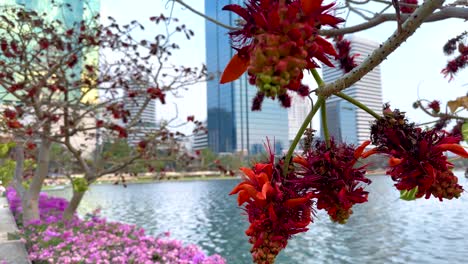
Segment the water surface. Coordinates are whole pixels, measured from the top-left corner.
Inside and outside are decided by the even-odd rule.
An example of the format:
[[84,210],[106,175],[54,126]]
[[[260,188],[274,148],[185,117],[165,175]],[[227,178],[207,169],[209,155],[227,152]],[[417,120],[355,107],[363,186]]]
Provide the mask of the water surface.
[[[319,212],[307,233],[298,235],[289,242],[287,249],[280,253],[277,263],[293,264],[298,263],[432,263],[468,263],[468,195],[466,191],[459,200],[440,202],[434,199],[429,200],[421,199],[409,202],[398,199],[400,193],[395,190],[390,179],[385,176],[371,176],[372,183],[369,187],[369,202],[353,207],[354,213],[346,225],[333,224],[324,212]],[[214,180],[210,181],[168,182],[129,185],[126,189],[120,186],[106,185],[94,185],[86,195],[79,210],[80,215],[102,206],[102,215],[109,219],[138,225],[144,228],[148,234],[157,235],[167,231],[171,232],[171,237],[199,245],[209,254],[218,253],[233,264],[251,263],[250,246],[244,233],[248,225],[245,214],[237,206],[236,198],[226,195],[240,180]],[[468,191],[468,181],[459,172],[460,184]],[[67,191],[54,191],[52,194],[70,196]]]

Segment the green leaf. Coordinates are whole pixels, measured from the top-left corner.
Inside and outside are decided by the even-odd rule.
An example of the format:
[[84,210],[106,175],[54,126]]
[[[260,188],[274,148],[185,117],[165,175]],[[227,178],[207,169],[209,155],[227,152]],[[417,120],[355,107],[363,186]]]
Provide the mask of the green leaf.
[[418,186],[416,186],[416,187],[410,190],[404,190],[400,191],[400,199],[408,201],[414,200],[416,199],[416,195],[418,191]]
[[462,126],[461,133],[462,131],[463,139],[468,142],[468,122],[465,122]]
[[89,186],[89,185],[86,179],[84,178],[75,178],[72,180],[72,184],[74,191],[79,192],[84,192],[88,190]]
[[5,158],[7,156],[9,149],[10,148],[6,145],[8,144],[0,144],[0,158]]

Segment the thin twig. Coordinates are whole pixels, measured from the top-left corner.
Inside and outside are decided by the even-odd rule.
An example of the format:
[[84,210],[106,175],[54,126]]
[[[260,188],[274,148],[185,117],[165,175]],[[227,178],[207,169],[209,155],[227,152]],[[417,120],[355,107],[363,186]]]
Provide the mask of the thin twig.
[[350,72],[344,75],[335,81],[318,88],[317,90],[317,94],[326,98],[351,86],[376,67],[394,51],[415,32],[418,27],[438,8],[444,3],[444,0],[428,0],[420,7],[403,23],[401,32],[396,32],[385,42],[368,57],[364,61],[364,62]]
[[[344,28],[335,29],[321,30],[319,32],[320,35],[330,36],[334,36],[346,34],[353,33],[365,30],[376,26],[382,23],[390,21],[396,21],[397,19],[396,14],[380,14],[368,21],[360,24]],[[468,12],[467,8],[455,7],[446,7],[437,12],[433,13],[426,17],[423,22],[434,22],[446,19],[453,18],[468,20]],[[402,21],[406,20],[416,13],[411,14],[401,14]]]

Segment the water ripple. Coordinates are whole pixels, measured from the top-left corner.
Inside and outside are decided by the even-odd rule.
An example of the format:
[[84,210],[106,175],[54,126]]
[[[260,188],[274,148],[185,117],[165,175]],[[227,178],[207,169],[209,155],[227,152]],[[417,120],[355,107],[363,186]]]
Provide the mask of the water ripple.
[[[468,197],[466,193],[458,200],[440,202],[434,199],[407,202],[399,199],[399,193],[393,188],[390,178],[374,175],[370,188],[369,202],[355,206],[353,214],[346,225],[332,224],[325,212],[319,212],[308,233],[298,235],[290,241],[287,248],[278,256],[278,263],[294,264],[299,263],[349,264],[360,263],[465,263],[468,258],[468,218],[467,213]],[[99,206],[103,207],[102,214],[110,219],[138,225],[146,229],[149,234],[157,235],[163,232],[170,231],[173,238],[200,245],[208,254],[218,253],[227,259],[228,263],[237,264],[252,263],[249,251],[250,246],[244,233],[248,225],[245,214],[236,205],[236,198],[226,194],[239,182],[235,180],[215,181],[172,182],[129,185],[126,189],[109,185],[96,185],[87,193],[79,210],[81,214],[88,212]],[[459,176],[460,183],[468,190],[468,180]],[[69,198],[69,192],[60,194]]]

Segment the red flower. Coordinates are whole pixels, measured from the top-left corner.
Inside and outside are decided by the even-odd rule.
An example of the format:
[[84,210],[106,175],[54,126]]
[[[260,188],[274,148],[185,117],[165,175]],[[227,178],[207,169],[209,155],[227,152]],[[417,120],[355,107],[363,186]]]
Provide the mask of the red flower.
[[[400,11],[403,13],[411,13],[415,11],[416,7],[418,4],[418,0],[400,0]],[[415,6],[407,6],[403,4],[408,4],[417,5]]]
[[13,40],[13,41],[10,42],[10,46],[14,53],[19,54],[20,52],[18,45],[18,43],[17,42]]
[[146,149],[148,142],[143,140],[144,141],[140,141],[138,144],[138,150],[140,151],[144,151]]
[[39,43],[40,49],[48,49],[49,45],[50,45],[49,41],[45,38],[41,38],[38,43]]
[[7,108],[7,109],[4,110],[4,115],[6,119],[16,119],[17,115],[16,111],[12,110]]
[[444,77],[450,76],[449,81],[453,80],[454,77],[457,72],[468,65],[468,54],[463,54],[458,56],[454,59],[448,62],[446,68],[445,68],[440,72],[444,74]]
[[[269,97],[283,96],[281,101],[284,107],[289,107],[286,95],[288,89],[292,91],[297,91],[301,84],[303,70],[319,67],[312,59],[316,58],[332,68],[334,66],[325,55],[337,56],[332,44],[317,35],[318,28],[322,25],[329,25],[334,27],[343,20],[326,13],[334,4],[322,6],[322,1],[294,0],[290,1],[266,0],[249,0],[244,8],[238,5],[227,5],[222,9],[234,12],[244,19],[245,23],[242,29],[231,32],[230,34],[235,43],[237,52],[228,64],[219,82],[225,83],[237,80],[246,70],[250,76],[249,80],[252,84],[256,84],[260,91]],[[261,108],[256,105],[256,109]]]
[[19,90],[24,89],[24,83],[17,83],[12,85],[8,88],[6,89],[11,93],[13,93]]
[[261,106],[264,99],[264,93],[260,92],[258,92],[254,98],[252,104],[252,108],[251,106],[252,111],[259,111],[261,110]]
[[137,96],[137,92],[135,91],[128,91],[128,93],[127,94],[129,98],[133,98]]
[[430,108],[436,113],[439,113],[440,111],[440,102],[436,100],[432,101],[428,106]]
[[8,45],[9,47],[7,40],[5,39],[1,39],[0,44],[0,48],[2,51],[2,52],[6,53],[8,49]]
[[104,126],[104,121],[102,120],[96,120],[96,127],[98,127],[99,128]]
[[415,197],[419,198],[423,196],[427,199],[432,195],[442,201],[443,198],[449,199],[458,198],[463,190],[461,186],[457,184],[457,180],[451,171],[454,165],[449,162],[444,154],[445,151],[450,151],[464,158],[468,158],[468,154],[463,147],[458,144],[460,138],[456,136],[452,136],[443,131],[435,129],[427,130],[423,130],[414,126],[414,124],[408,122],[403,114],[397,110],[389,113],[387,109],[387,112],[383,118],[377,121],[372,125],[371,130],[372,143],[378,147],[370,152],[377,152],[386,154],[390,156],[389,163],[390,167],[387,172],[396,183],[396,188],[401,191],[408,191],[418,188]]
[[338,52],[338,59],[340,64],[340,68],[344,70],[345,73],[347,73],[357,66],[356,62],[354,60],[359,54],[350,55],[351,47],[351,42],[348,40],[343,38],[343,34],[335,38],[336,43],[335,44],[336,48]]
[[118,132],[118,137],[121,138],[127,138],[128,136],[127,130],[124,127],[114,124],[112,125],[111,125],[110,129]]
[[189,116],[187,116],[187,122],[193,122],[195,120],[195,116],[193,115]]
[[27,142],[26,145],[26,146],[28,150],[32,150],[36,149],[37,145],[35,143],[31,142]]
[[85,69],[90,72],[93,72],[94,71],[94,67],[91,65],[85,65]]
[[249,242],[253,245],[251,251],[254,263],[274,263],[276,256],[282,249],[286,247],[288,240],[291,236],[298,233],[308,231],[307,227],[311,221],[312,203],[309,193],[298,193],[286,186],[282,179],[280,166],[275,167],[274,162],[274,156],[270,154],[270,162],[266,163],[257,163],[252,169],[246,168],[240,168],[245,176],[244,180],[240,183],[231,191],[230,195],[238,194],[238,203],[240,206],[245,204],[244,208],[248,215],[250,225],[245,234],[250,237]]
[[155,99],[159,99],[162,104],[165,104],[165,94],[160,90],[162,89],[156,88],[149,88],[148,87],[147,92],[150,96],[150,98]]
[[7,126],[10,128],[14,129],[21,128],[22,126],[22,124],[17,120],[8,120],[7,122]]
[[365,172],[364,167],[354,168],[356,162],[361,155],[365,148],[370,142],[366,142],[356,149],[351,146],[344,144],[337,144],[331,139],[329,149],[325,143],[320,141],[315,144],[315,146],[305,153],[303,157],[297,156],[293,160],[299,167],[296,177],[290,180],[297,188],[303,190],[303,192],[308,191],[312,193],[312,197],[317,199],[317,208],[326,210],[330,216],[331,220],[342,224],[346,222],[349,217],[352,213],[351,207],[357,203],[363,203],[367,201],[368,192],[364,191],[362,183],[369,184],[371,181],[364,176]]
[[71,68],[75,66],[78,61],[78,58],[76,54],[72,54],[74,55],[71,55],[66,64],[67,64],[68,67]]

